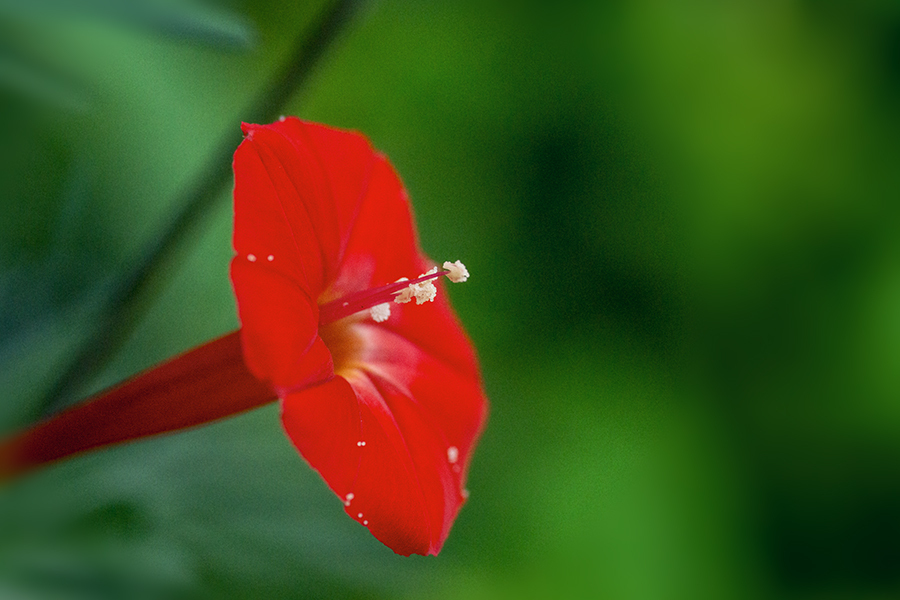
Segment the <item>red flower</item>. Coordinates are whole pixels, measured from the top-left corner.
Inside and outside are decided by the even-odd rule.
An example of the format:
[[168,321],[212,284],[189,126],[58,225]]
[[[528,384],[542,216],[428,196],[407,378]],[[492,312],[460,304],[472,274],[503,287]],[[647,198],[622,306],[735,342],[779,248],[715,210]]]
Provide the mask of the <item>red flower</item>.
[[[230,267],[241,320],[242,361],[235,334],[208,343],[60,415],[0,445],[0,477],[91,448],[204,423],[281,398],[283,426],[295,446],[344,503],[345,511],[400,555],[438,553],[467,494],[463,485],[471,454],[488,412],[473,350],[443,294],[435,296],[434,279],[446,274],[456,280],[465,268],[444,262],[445,271],[437,271],[419,249],[406,193],[389,163],[362,136],[290,118],[267,126],[243,125],[245,139],[235,153],[235,256]],[[414,296],[420,305],[396,303]]]
[[384,322],[375,322],[366,310],[335,319],[334,310],[352,298],[365,308],[391,298],[389,289],[364,300],[368,289],[426,272],[432,265],[419,249],[406,192],[391,165],[360,136],[291,118],[266,126],[244,125],[245,139],[235,154],[235,256],[231,270],[242,326],[246,365],[258,378],[269,381],[282,399],[282,424],[296,447],[344,502],[346,512],[399,554],[437,554],[467,493],[464,487],[466,467],[487,413],[473,349],[452,312],[444,294],[422,305],[394,304],[393,314]]

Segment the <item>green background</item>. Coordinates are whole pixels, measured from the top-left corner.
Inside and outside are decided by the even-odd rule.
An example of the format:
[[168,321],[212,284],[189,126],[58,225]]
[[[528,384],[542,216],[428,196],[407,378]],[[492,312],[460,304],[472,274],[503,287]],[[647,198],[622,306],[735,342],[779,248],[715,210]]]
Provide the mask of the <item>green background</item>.
[[[462,258],[473,278],[449,291],[480,356],[492,414],[470,472],[470,496],[439,558],[397,557],[352,520],[283,436],[274,406],[194,431],[98,452],[54,466],[0,489],[0,598],[349,598],[876,599],[900,597],[900,77],[900,5],[890,0],[645,0],[574,3],[383,0],[363,5],[282,112],[363,132],[390,157],[410,191],[424,249],[437,260]],[[113,1],[7,0],[0,5],[0,420],[4,432],[39,418],[55,379],[97,324],[110,290],[140,259],[199,179],[210,156],[240,142],[239,122],[327,5],[284,1],[137,1],[128,9]],[[67,400],[76,400],[238,325],[226,269],[231,255],[229,191],[224,185],[213,208],[199,217],[144,299],[125,344]]]

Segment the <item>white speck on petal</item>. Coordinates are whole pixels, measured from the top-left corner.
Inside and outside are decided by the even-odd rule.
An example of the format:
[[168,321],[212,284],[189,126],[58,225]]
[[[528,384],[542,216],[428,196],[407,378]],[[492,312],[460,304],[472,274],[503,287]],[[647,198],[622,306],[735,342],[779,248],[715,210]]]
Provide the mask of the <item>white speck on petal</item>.
[[256,255],[252,254],[248,254],[247,257],[248,261],[253,262],[255,262],[257,259]]
[[363,520],[363,525],[368,525],[369,521],[367,520]]
[[274,259],[274,255],[271,255],[271,254],[267,256],[267,260],[270,262],[272,262]]
[[364,441],[358,441],[357,444],[358,447],[362,447],[366,445],[366,442]]
[[458,448],[454,446],[449,446],[447,450],[448,461],[452,464],[456,463],[458,459],[459,453]]
[[363,513],[359,512],[361,513],[358,513],[358,518],[363,518]]

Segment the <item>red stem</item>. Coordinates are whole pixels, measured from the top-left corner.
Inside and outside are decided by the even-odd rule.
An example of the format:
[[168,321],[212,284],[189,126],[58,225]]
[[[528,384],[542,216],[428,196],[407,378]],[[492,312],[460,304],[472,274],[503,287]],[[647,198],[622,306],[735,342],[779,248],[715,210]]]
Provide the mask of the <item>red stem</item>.
[[247,369],[243,359],[239,330],[178,356],[117,386],[65,411],[7,440],[0,442],[0,481],[45,464],[95,448],[191,427],[234,415],[275,401],[277,397],[269,385],[256,379]]

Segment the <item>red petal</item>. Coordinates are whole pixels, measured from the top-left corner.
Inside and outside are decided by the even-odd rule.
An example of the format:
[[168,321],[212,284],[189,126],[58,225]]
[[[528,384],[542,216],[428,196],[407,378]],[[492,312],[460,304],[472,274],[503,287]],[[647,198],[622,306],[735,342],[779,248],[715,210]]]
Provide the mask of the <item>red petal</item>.
[[327,380],[332,375],[331,358],[317,333],[318,319],[317,302],[337,274],[343,250],[349,238],[376,155],[364,137],[290,119],[266,126],[243,124],[246,137],[234,155],[235,188],[234,193],[235,218],[233,243],[237,254],[232,264],[232,280],[235,288],[248,367],[260,378],[271,382],[281,394]]
[[[429,305],[393,305],[394,314],[384,325],[349,317],[316,333],[317,310],[314,304],[425,272],[431,265],[419,248],[406,192],[390,164],[359,135],[289,119],[269,126],[245,126],[248,137],[235,155],[235,247],[238,253],[232,271],[243,327],[248,365],[254,373],[275,383],[285,393],[282,421],[293,443],[345,503],[349,515],[366,524],[375,536],[398,553],[437,554],[462,503],[466,466],[488,411],[473,350],[443,295]],[[328,340],[338,378],[327,379],[331,364],[321,355],[320,332]]]
[[339,246],[338,230],[332,195],[323,171],[308,145],[292,142],[273,127],[259,127],[244,125],[246,137],[235,153],[234,161],[235,181],[235,214],[234,245],[238,254],[258,258],[263,266],[269,265],[268,257],[273,255],[272,267],[288,275],[313,299],[324,290],[328,257],[334,262]]
[[402,277],[415,278],[432,267],[419,248],[407,194],[398,176],[386,159],[380,155],[374,155],[371,170],[357,210],[357,216],[347,233],[346,246],[337,280],[334,285],[334,295],[340,296],[363,289],[394,282]]
[[[447,360],[447,355],[454,348],[448,343],[441,356],[418,344],[409,336],[382,326],[360,323],[359,327],[367,329],[367,342],[360,368],[374,378],[383,379],[406,394],[420,409],[432,436],[442,441],[441,460],[447,459],[447,448],[455,447],[458,453],[455,463],[463,467],[468,464],[470,454],[480,433],[487,415],[487,404],[482,391],[479,377],[473,363],[461,369],[458,365],[467,358],[470,348],[468,344],[457,346],[455,360]],[[431,329],[437,339],[456,327],[452,320],[443,320],[439,314],[444,307],[428,305],[419,308],[435,317],[430,323]],[[412,308],[405,313],[417,312]],[[447,335],[448,342],[453,338]]]
[[[462,370],[435,357],[405,337],[374,323],[358,322],[345,335],[360,337],[362,349],[358,361],[328,384],[286,397],[283,407],[283,423],[294,444],[342,500],[351,492],[354,496],[345,510],[350,516],[367,525],[373,534],[399,554],[437,554],[465,498],[463,493],[467,464],[486,415],[486,403],[477,377],[470,368]],[[441,331],[440,306],[429,312],[438,319],[435,334]],[[429,306],[411,308],[407,312],[433,308]]]
[[261,379],[271,381],[279,395],[327,380],[333,375],[332,357],[322,340],[318,335],[318,307],[295,282],[291,281],[286,275],[264,265],[256,265],[239,256],[232,260],[231,274],[242,322],[241,332],[246,363],[251,372]]
[[449,532],[453,521],[464,500],[462,484],[464,464],[460,458],[458,471],[447,457],[448,441],[436,421],[438,415],[428,407],[437,395],[452,396],[472,392],[470,382],[443,382],[443,388],[415,396],[388,377],[357,371],[321,386],[288,396],[283,404],[283,421],[287,432],[296,446],[345,504],[345,510],[353,518],[367,526],[375,537],[400,554],[437,554]]

